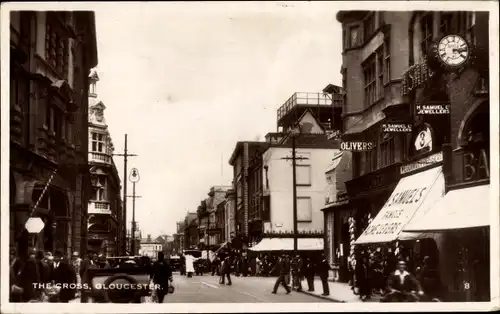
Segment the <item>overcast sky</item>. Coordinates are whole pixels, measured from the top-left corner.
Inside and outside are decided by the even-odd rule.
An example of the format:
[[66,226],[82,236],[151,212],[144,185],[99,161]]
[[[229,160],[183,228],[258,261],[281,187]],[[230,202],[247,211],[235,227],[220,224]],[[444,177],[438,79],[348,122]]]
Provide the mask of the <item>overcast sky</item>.
[[[124,133],[128,134],[128,150],[140,156],[129,158],[129,168],[138,167],[141,179],[137,186],[136,217],[144,236],[176,233],[176,221],[183,220],[187,211],[195,211],[201,200],[205,198],[211,186],[232,183],[232,169],[227,162],[237,141],[264,139],[265,133],[276,130],[276,109],[295,92],[320,92],[329,83],[341,85],[341,28],[335,17],[335,3],[317,3],[279,4],[239,3],[238,5],[201,3],[193,4],[163,4],[159,6],[131,6],[126,4],[96,9],[97,39],[99,60],[97,94],[107,107],[105,114],[117,153],[123,153]],[[123,178],[123,157],[114,157],[121,177]],[[131,221],[132,201],[128,199],[128,220]],[[132,195],[132,187],[130,183],[128,194]]]

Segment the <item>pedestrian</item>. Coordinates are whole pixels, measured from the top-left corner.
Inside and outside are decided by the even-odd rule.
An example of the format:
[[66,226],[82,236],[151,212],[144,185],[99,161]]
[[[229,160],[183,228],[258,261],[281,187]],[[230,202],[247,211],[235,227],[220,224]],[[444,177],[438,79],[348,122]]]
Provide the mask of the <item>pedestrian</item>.
[[221,272],[221,279],[219,283],[222,284],[226,283],[225,282],[225,278],[226,276],[228,281],[227,285],[232,285],[230,274],[231,272],[231,261],[230,256],[226,256],[223,262],[222,261]]
[[168,294],[169,282],[172,283],[173,282],[172,271],[170,266],[164,257],[164,252],[158,252],[158,260],[154,263],[153,268],[153,280],[154,284],[159,286],[159,289],[155,290],[158,298],[158,303],[163,303],[165,295]]
[[331,269],[329,264],[324,254],[321,254],[320,262],[318,266],[318,272],[320,279],[322,283],[323,291],[323,296],[328,296],[329,294],[329,287],[328,280],[329,270]]
[[315,266],[311,258],[309,257],[307,257],[305,269],[305,274],[307,281],[308,287],[308,291],[310,292],[314,292],[314,280],[315,270]]
[[277,271],[279,275],[275,283],[272,291],[273,295],[277,293],[277,290],[280,284],[284,287],[287,292],[285,293],[289,294],[291,291],[286,282],[286,275],[289,274],[289,268],[287,268],[286,254],[282,254],[282,256],[280,259],[273,268],[271,272]]
[[54,255],[54,263],[52,267],[51,274],[50,278],[52,283],[58,285],[56,286],[61,286],[59,293],[53,297],[51,297],[50,302],[56,302],[67,303],[75,297],[75,291],[74,287],[71,287],[70,284],[76,284],[76,274],[70,262],[65,258],[63,256],[62,252],[58,251]]
[[302,291],[302,287],[301,280],[302,280],[301,276],[301,272],[303,264],[301,257],[297,254],[292,261],[292,280],[293,284],[292,288],[296,289],[298,292]]
[[356,263],[356,283],[358,287],[360,297],[363,301],[371,297],[371,288],[370,281],[371,277],[368,262],[366,255],[362,255],[361,260]]
[[12,302],[27,302],[38,299],[39,295],[39,289],[35,289],[34,283],[40,283],[40,276],[38,271],[37,262],[35,258],[35,250],[30,250],[21,253],[19,257],[13,259],[11,266],[11,294]]

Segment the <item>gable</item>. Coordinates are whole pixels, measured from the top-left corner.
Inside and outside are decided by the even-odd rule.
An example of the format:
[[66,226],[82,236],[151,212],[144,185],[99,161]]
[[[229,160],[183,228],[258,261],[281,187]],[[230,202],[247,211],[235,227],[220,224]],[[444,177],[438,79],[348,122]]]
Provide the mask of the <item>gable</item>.
[[312,111],[308,110],[304,112],[304,113],[301,117],[298,122],[302,127],[302,133],[309,134],[325,134],[325,132],[324,128],[320,125],[318,121],[315,117],[311,112]]

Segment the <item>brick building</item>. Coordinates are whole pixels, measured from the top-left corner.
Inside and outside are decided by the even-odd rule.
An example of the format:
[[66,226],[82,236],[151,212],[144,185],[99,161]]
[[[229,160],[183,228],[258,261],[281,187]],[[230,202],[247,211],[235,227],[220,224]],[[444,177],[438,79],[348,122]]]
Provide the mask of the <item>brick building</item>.
[[[367,149],[353,151],[353,179],[346,183],[348,195],[356,211],[353,217],[357,252],[350,250],[351,257],[370,252],[370,246],[377,246],[387,253],[397,252],[398,256],[407,260],[412,271],[420,265],[424,256],[429,256],[438,264],[441,280],[445,287],[446,297],[451,300],[482,300],[489,297],[489,272],[487,267],[489,242],[487,215],[480,211],[472,221],[465,202],[437,206],[457,197],[450,197],[455,189],[462,188],[459,193],[468,193],[468,199],[488,199],[489,153],[487,148],[489,140],[489,105],[487,84],[488,70],[488,13],[476,12],[434,12],[342,11],[336,16],[343,28],[343,84],[346,91],[343,140],[344,147],[355,147],[354,143],[363,143]],[[476,57],[474,62],[464,61],[463,65],[446,64],[449,60],[439,58],[447,48],[438,48],[463,37],[466,53]],[[451,58],[459,58],[454,50],[450,48]],[[466,246],[467,242],[476,243],[474,250]],[[460,224],[455,221],[468,221],[470,225]],[[454,214],[442,208],[454,208]],[[468,258],[464,258],[464,250],[469,250]],[[485,203],[482,208],[490,207]]]
[[[34,208],[33,216],[40,216],[45,223],[43,230],[35,236],[35,247],[48,251],[60,250],[66,255],[72,251],[86,251],[86,226],[85,217],[91,186],[88,165],[88,75],[91,69],[97,65],[97,50],[94,13],[86,11],[63,11],[53,12],[15,11],[10,13],[10,113],[10,246],[24,253],[32,240],[23,226]],[[33,207],[53,174],[52,180],[36,209]]]

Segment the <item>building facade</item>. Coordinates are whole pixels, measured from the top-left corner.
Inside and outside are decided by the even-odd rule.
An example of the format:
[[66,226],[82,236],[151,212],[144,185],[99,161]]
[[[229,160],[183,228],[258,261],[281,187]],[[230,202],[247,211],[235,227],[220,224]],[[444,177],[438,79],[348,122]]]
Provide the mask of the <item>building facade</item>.
[[227,241],[231,241],[235,238],[236,234],[236,195],[235,190],[231,187],[226,193],[224,205],[224,212],[225,210],[224,219],[224,236]]
[[158,255],[158,253],[163,251],[163,246],[161,242],[155,239],[152,239],[150,234],[149,236],[148,234],[147,238],[140,239],[140,245],[138,251],[139,256],[147,256],[151,258],[152,259],[157,259]]
[[198,216],[196,212],[190,212],[186,214],[184,222],[184,250],[197,248],[199,244]]
[[[438,205],[444,203],[452,191],[459,188],[473,198],[487,199],[488,192],[489,158],[485,143],[489,142],[488,62],[488,13],[474,12],[394,12],[350,11],[337,14],[343,29],[343,83],[346,90],[343,139],[352,147],[354,142],[363,143],[370,148],[363,151],[353,150],[353,179],[346,183],[350,201],[356,210],[353,231],[360,254],[370,249],[365,244],[393,247],[386,250],[408,261],[412,270],[421,264],[423,256],[430,256],[438,265],[447,299],[468,301],[489,298],[488,264],[488,224],[478,218],[468,226],[450,223],[454,215],[464,221],[470,221],[462,205],[443,207],[458,208],[459,214],[444,213],[437,219]],[[460,54],[447,56],[445,46],[455,41],[463,43]],[[470,241],[476,243],[474,250],[462,244]],[[417,222],[426,220],[427,227],[418,226]],[[465,62],[455,64],[453,60],[462,58]],[[443,225],[430,228],[431,223]]]
[[120,231],[123,224],[123,213],[121,195],[121,183],[113,158],[114,149],[112,140],[104,114],[105,106],[102,101],[98,100],[96,86],[99,79],[96,71],[92,70],[89,79],[90,83],[89,100],[89,154],[88,159],[92,185],[92,192],[88,207],[88,242],[87,246],[88,250],[105,254],[109,256],[125,254],[121,251],[121,244],[125,239]]
[[[56,250],[68,254],[72,251],[86,251],[86,235],[85,218],[90,191],[90,179],[87,160],[88,156],[88,75],[91,69],[97,65],[97,52],[94,13],[86,11],[63,11],[53,12],[15,11],[10,13],[11,56],[10,61],[10,246],[22,256],[33,242],[38,249],[52,252]],[[35,235],[28,234],[24,226],[30,216],[42,218],[45,224],[43,230]],[[43,196],[44,186],[49,186]]]
[[180,254],[184,251],[184,221],[178,221],[176,224],[176,232],[174,235],[173,254],[179,255]]

